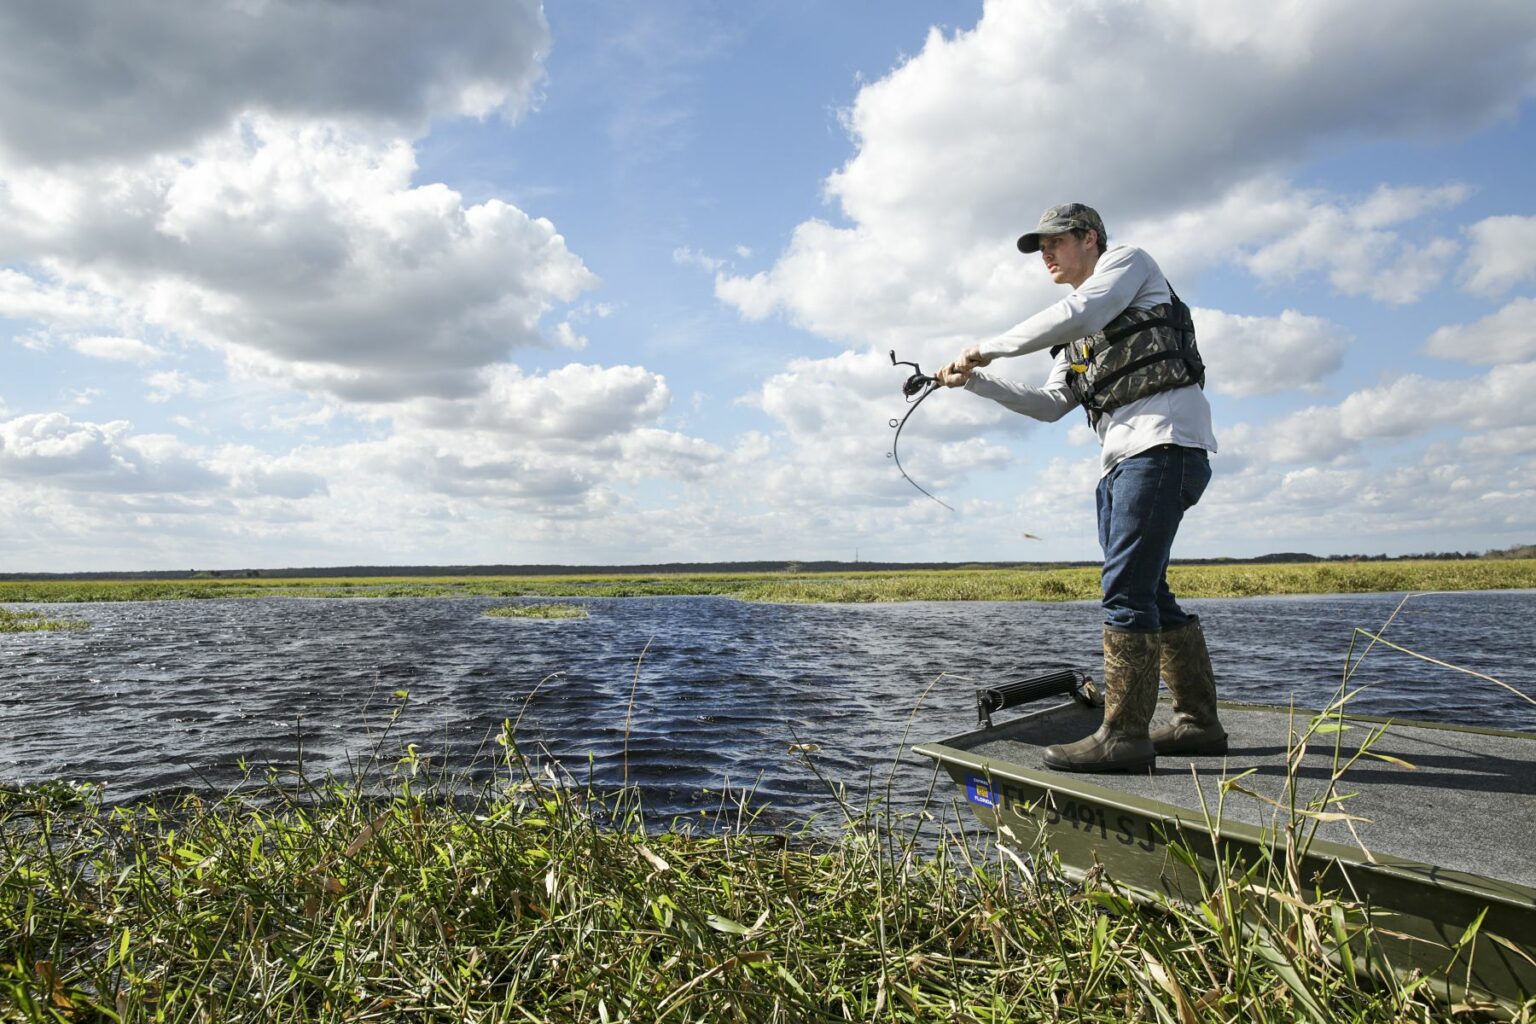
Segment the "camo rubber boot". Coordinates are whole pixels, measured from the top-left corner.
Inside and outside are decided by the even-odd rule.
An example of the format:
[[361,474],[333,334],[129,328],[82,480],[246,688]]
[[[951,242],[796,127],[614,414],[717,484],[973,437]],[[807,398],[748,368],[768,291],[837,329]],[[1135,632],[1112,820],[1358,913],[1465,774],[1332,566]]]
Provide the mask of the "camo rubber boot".
[[1096,733],[1075,743],[1047,746],[1042,756],[1045,766],[1059,771],[1088,773],[1147,772],[1154,768],[1156,751],[1147,732],[1157,700],[1160,633],[1116,630],[1106,627],[1103,633],[1104,663],[1104,718]]
[[1218,718],[1215,681],[1207,647],[1198,617],[1191,617],[1187,624],[1161,632],[1161,674],[1173,697],[1173,717],[1151,733],[1151,739],[1159,755],[1212,756],[1228,752],[1228,737]]

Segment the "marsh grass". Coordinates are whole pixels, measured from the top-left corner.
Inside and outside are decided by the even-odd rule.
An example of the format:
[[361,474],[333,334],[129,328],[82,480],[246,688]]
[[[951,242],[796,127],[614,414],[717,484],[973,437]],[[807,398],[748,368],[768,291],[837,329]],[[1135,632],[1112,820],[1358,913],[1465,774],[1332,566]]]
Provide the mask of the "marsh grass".
[[509,605],[493,607],[485,611],[485,616],[503,618],[550,619],[583,619],[589,617],[588,609],[583,605],[567,603],[544,603],[528,605]]
[[0,607],[0,633],[12,633],[75,630],[87,628],[88,624],[82,620],[60,619],[50,619],[40,612],[34,611],[15,611]]
[[620,575],[602,576],[460,577],[255,578],[51,580],[0,581],[0,602],[71,603],[161,600],[198,600],[271,597],[327,598],[520,597],[611,597],[733,594],[751,585],[756,577],[749,575],[684,574],[657,576]]
[[638,790],[601,794],[521,755],[508,728],[501,733],[494,775],[470,787],[410,749],[370,779],[310,778],[279,771],[217,798],[188,795],[172,805],[104,806],[99,789],[61,782],[0,792],[0,1019],[38,1021],[444,1022],[1157,1021],[1442,1021],[1448,1012],[1420,985],[1372,975],[1353,951],[1370,938],[1359,906],[1308,890],[1286,854],[1218,872],[1198,906],[1140,906],[1106,878],[1069,881],[1044,846],[1020,852],[963,827],[940,805],[908,817],[846,807],[842,820],[791,832],[760,831],[748,798],[722,803],[711,821],[649,822]]
[[[210,578],[170,580],[48,580],[0,581],[0,601],[41,603],[267,597],[483,597],[602,598],[662,596],[723,596],[752,601],[792,603],[856,603],[906,601],[1040,601],[1095,600],[1099,598],[1099,570],[1093,567],[1010,569],[968,567],[884,572],[633,574],[511,577]],[[1175,565],[1169,569],[1170,586],[1183,597],[1237,597],[1265,595],[1523,589],[1536,588],[1536,559],[1469,560],[1279,564]]]
[[[1271,595],[1522,589],[1536,588],[1536,560],[1442,561],[1213,565],[1173,565],[1168,572],[1170,587],[1182,597],[1213,598]],[[815,577],[770,578],[735,592],[742,599],[783,602],[848,602],[933,601],[1040,601],[1099,600],[1099,569],[1089,568],[935,570]]]

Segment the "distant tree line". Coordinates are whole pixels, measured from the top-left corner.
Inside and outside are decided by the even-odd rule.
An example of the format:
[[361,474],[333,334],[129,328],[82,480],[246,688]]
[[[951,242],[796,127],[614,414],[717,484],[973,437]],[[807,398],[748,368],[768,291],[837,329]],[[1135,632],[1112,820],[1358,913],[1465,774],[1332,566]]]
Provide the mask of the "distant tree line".
[[1485,557],[1493,559],[1521,559],[1536,558],[1536,544],[1525,544],[1498,551],[1489,551]]
[[1408,560],[1475,560],[1486,556],[1478,552],[1428,552],[1390,556],[1383,553],[1375,554],[1338,554],[1326,556],[1317,556],[1295,553],[1280,553],[1262,556],[1252,560],[1259,563],[1332,562],[1378,562]]

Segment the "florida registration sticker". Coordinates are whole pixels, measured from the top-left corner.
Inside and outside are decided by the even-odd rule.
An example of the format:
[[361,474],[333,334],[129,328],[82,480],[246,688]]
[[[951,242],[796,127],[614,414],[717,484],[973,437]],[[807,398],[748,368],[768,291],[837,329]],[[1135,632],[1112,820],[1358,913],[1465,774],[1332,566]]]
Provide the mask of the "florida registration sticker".
[[1001,797],[987,780],[979,777],[971,776],[966,779],[967,796],[971,802],[990,807],[998,807],[1001,802]]

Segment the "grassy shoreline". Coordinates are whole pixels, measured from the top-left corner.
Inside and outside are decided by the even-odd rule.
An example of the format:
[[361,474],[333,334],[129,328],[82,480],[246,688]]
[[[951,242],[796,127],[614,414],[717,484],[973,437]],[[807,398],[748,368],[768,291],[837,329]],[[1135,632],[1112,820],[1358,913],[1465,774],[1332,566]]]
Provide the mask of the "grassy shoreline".
[[[281,578],[0,581],[0,603],[43,603],[269,597],[410,598],[414,597],[581,598],[704,595],[777,603],[856,603],[906,601],[1050,601],[1095,600],[1099,597],[1098,568],[962,569],[821,573],[622,574],[589,576]],[[1536,589],[1536,559],[1213,565],[1174,565],[1169,572],[1170,585],[1181,597],[1208,598],[1312,594],[1521,589]]]
[[413,753],[389,767],[384,788],[271,773],[264,784],[216,797],[186,796],[176,806],[102,807],[91,788],[56,783],[0,792],[0,1019],[32,1021],[387,1022],[682,1022],[941,1021],[995,1024],[1018,1021],[1444,1021],[1448,1009],[1425,984],[1369,975],[1339,948],[1370,941],[1360,907],[1312,892],[1277,862],[1264,873],[1221,881],[1200,907],[1134,905],[1109,879],[1068,880],[1043,848],[1023,858],[966,829],[941,806],[911,818],[861,811],[817,834],[757,832],[746,807],[725,808],[707,828],[646,828],[638,793],[596,794],[535,771],[514,755],[473,800],[451,799]]

